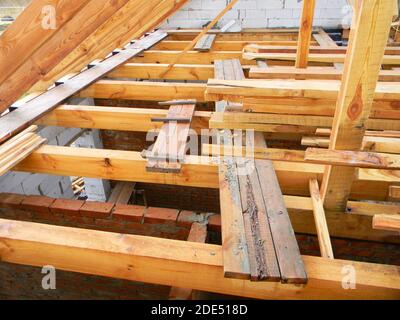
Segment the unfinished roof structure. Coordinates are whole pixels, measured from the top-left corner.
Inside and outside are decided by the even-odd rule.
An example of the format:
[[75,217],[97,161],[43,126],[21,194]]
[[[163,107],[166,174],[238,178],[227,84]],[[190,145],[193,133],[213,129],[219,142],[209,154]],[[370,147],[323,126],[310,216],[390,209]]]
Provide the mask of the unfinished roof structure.
[[[33,0],[0,37],[0,175],[9,175],[8,184],[22,173],[72,177],[75,196],[47,197],[41,185],[39,195],[16,191],[0,193],[0,262],[9,268],[53,266],[60,270],[162,286],[167,289],[166,298],[189,299],[199,291],[257,299],[400,299],[400,44],[390,36],[393,16],[397,14],[397,0],[351,1],[354,13],[348,44],[339,46],[324,29],[312,27],[316,0],[303,0],[300,29],[246,29],[236,32],[215,28],[216,24],[239,0],[233,0],[203,29],[158,29],[161,23],[185,4],[187,0]],[[109,184],[112,192],[102,202],[82,197],[89,188],[89,178]],[[77,129],[62,145],[59,138],[54,142],[42,133],[52,127]],[[367,259],[364,254],[377,248],[385,248],[393,256]],[[94,133],[102,142],[88,145],[77,142],[82,135]],[[352,241],[365,245],[358,255],[350,249]],[[313,238],[317,249],[305,248]],[[347,252],[339,249],[342,242]]]

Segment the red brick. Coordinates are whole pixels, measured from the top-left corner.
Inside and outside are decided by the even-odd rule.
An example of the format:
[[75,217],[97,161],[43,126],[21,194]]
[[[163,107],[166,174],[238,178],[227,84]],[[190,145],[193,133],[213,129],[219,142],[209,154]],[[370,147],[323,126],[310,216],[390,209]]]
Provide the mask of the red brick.
[[0,196],[0,205],[1,207],[14,208],[19,208],[21,204],[25,197],[24,195],[15,194],[7,193],[1,193]]
[[133,205],[117,204],[114,208],[113,214],[112,218],[119,221],[136,222],[141,222],[144,214],[145,208],[144,206]]
[[176,222],[178,215],[179,211],[174,209],[170,209],[153,207],[149,207],[146,212],[144,216],[144,222],[146,223],[155,224],[169,222]]
[[96,218],[105,218],[109,217],[114,206],[114,203],[98,202],[90,201],[86,201],[80,210],[80,213],[84,216]]
[[97,227],[101,227],[103,228],[114,229],[111,231],[116,232],[120,232],[124,226],[123,222],[106,219],[95,219],[95,223]]
[[209,216],[208,222],[208,226],[209,230],[214,231],[221,231],[221,215],[214,215],[210,217]]
[[81,200],[61,199],[56,199],[52,205],[50,207],[50,211],[53,213],[78,216],[80,215],[80,210],[83,205],[85,202]]
[[181,211],[178,218],[177,223],[178,226],[187,227],[185,228],[190,228],[193,223],[197,221],[197,215],[195,212],[189,211]]
[[49,206],[50,208],[51,204],[56,200],[53,198],[51,198],[43,196],[27,196],[22,202],[21,207],[22,209],[27,210],[31,210],[37,212],[45,213],[49,213],[50,211]]

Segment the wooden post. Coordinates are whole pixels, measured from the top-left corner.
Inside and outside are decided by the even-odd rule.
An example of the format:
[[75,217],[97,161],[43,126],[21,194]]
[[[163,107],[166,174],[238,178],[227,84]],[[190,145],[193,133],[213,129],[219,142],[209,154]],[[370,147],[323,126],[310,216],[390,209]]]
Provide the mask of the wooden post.
[[[330,143],[330,149],[345,150],[360,150],[365,132],[365,123],[370,113],[383,57],[390,29],[394,4],[393,0],[373,0],[362,2],[356,22],[356,27],[350,41],[345,63],[343,78],[338,98]],[[345,210],[347,202],[355,175],[355,168],[331,166],[327,166],[324,175],[322,186],[322,193],[324,201],[325,209],[343,211]]]
[[303,4],[301,21],[300,26],[298,43],[297,52],[296,65],[295,63],[296,68],[306,68],[308,61],[309,49],[311,38],[313,26],[313,20],[315,8],[315,0],[303,0]]

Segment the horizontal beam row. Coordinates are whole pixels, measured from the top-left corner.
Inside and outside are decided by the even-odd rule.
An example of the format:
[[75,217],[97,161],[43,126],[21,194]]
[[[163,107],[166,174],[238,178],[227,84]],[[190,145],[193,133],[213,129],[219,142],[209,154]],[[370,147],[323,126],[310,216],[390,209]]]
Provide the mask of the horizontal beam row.
[[[53,265],[56,269],[172,286],[254,298],[273,299],[278,296],[283,299],[329,299],[398,299],[400,292],[399,279],[400,267],[392,266],[340,260],[332,260],[316,257],[303,256],[309,279],[308,285],[303,286],[223,278],[222,247],[215,245],[130,235],[126,235],[92,230],[63,227],[0,219],[0,259],[5,262],[36,266]],[[357,276],[355,290],[347,290],[342,286],[343,272],[346,268],[351,268]]]

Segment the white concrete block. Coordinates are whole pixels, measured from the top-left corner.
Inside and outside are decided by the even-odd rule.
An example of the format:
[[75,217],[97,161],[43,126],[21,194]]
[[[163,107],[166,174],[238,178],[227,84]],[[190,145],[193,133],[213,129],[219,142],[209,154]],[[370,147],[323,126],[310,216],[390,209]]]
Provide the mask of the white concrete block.
[[[241,9],[240,11],[240,15],[242,19],[244,18],[245,20],[264,20],[265,22],[266,16],[266,10],[262,9],[256,10],[245,10]],[[254,21],[256,22],[258,21]]]
[[274,9],[272,10],[267,10],[265,11],[267,20],[268,19],[289,19],[293,18],[292,15],[292,10],[282,10]]
[[284,8],[287,9],[295,9],[302,8],[302,0],[285,0],[284,3]]
[[269,10],[278,9],[283,9],[284,1],[285,0],[256,0],[256,8],[259,9],[265,9]]
[[[217,15],[221,10],[225,8],[227,4],[226,0],[201,0],[201,9],[204,10],[213,10],[217,13],[214,15]],[[236,9],[238,4],[237,4],[233,7]]]
[[283,26],[286,28],[298,28],[299,26],[299,20],[297,19],[279,19],[281,20],[273,19],[268,19],[268,23],[267,27],[270,28],[280,28]]
[[241,0],[237,2],[233,8],[234,9],[239,9],[252,10],[257,9],[257,1],[253,0]]

